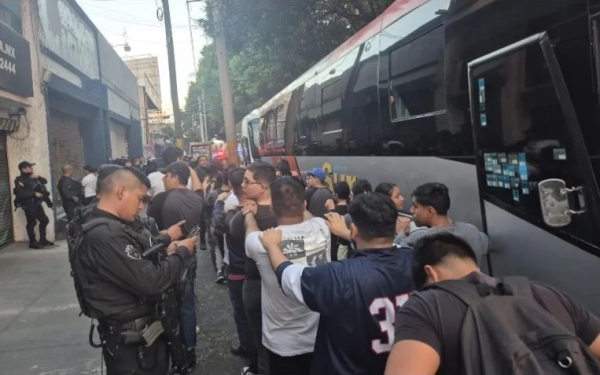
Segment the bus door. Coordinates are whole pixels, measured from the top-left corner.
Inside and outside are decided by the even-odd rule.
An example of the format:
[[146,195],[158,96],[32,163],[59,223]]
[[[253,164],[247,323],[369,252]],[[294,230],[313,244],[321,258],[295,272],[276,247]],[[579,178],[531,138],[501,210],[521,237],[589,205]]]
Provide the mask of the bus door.
[[[540,33],[472,61],[468,64],[469,94],[477,163],[478,179],[484,229],[492,240],[491,264],[494,275],[522,274],[534,279],[547,282],[585,299],[597,298],[596,292],[580,290],[587,277],[600,269],[599,209],[598,189],[577,116],[553,47],[546,33]],[[600,311],[600,302],[596,302],[596,311]]]

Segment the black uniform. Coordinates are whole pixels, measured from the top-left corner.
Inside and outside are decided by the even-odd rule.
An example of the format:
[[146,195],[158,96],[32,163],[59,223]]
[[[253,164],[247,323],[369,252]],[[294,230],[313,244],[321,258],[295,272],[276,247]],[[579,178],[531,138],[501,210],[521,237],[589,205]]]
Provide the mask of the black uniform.
[[[30,243],[30,246],[36,246],[49,244],[46,238],[46,228],[49,222],[42,206],[42,202],[49,201],[47,190],[44,185],[48,182],[44,177],[32,178],[30,174],[23,173],[15,179],[14,184],[15,185],[14,192],[16,198],[15,202],[17,207],[21,207],[25,212],[27,223],[27,231]],[[39,226],[40,238],[39,245],[36,239],[34,230],[39,220]],[[36,193],[42,194],[42,197],[37,197]]]
[[[81,189],[82,191],[81,183],[69,177],[63,175],[59,180],[57,187],[59,194],[61,198],[63,207],[65,211],[68,221],[72,220],[74,216],[75,209],[79,204],[81,200]],[[76,198],[79,201],[75,201]]]
[[156,296],[173,286],[182,278],[185,268],[185,260],[190,256],[186,248],[180,246],[174,255],[168,257],[157,266],[152,261],[141,259],[141,253],[150,247],[149,237],[134,232],[139,229],[98,208],[94,209],[84,220],[84,224],[98,218],[110,219],[110,223],[98,225],[85,234],[81,245],[79,258],[86,282],[82,284],[82,293],[87,312],[98,318],[104,356],[108,374],[165,374],[168,370],[169,364],[166,342],[163,335],[150,347],[136,345],[125,345],[122,333],[126,331],[138,331],[158,318],[156,314]]

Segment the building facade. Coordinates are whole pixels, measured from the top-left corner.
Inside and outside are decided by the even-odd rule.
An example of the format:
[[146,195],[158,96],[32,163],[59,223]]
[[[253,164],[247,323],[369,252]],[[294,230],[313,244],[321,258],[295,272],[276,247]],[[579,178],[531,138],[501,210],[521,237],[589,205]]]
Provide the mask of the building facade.
[[[34,15],[37,7],[34,1],[20,0],[3,0],[0,4],[0,174],[0,247],[6,246],[15,240],[21,241],[26,239],[25,218],[23,211],[13,209],[13,181],[19,175],[18,164],[24,160],[36,163],[35,171],[42,176],[50,176],[50,166],[48,158],[49,147],[46,120],[46,103],[44,97],[44,86],[39,34]],[[48,227],[51,240],[54,229],[53,221]],[[51,218],[52,210],[44,205],[47,214]]]
[[23,159],[35,164],[35,172],[49,179],[48,187],[55,202],[54,211],[44,206],[51,221],[48,227],[49,240],[54,238],[55,219],[63,217],[60,199],[55,189],[64,164],[74,166],[75,178],[82,177],[82,167],[87,164],[97,167],[114,157],[129,156],[141,156],[143,152],[137,79],[74,0],[1,0],[0,5],[0,248],[14,241],[27,241],[24,212],[13,209],[13,181],[20,173],[17,166]]
[[140,103],[141,123],[143,144],[145,157],[151,158],[156,156],[155,149],[154,135],[150,130],[149,126],[152,118],[157,116],[156,113],[161,113],[162,101],[158,60],[157,56],[144,56],[127,59],[125,62],[137,79],[139,103]]

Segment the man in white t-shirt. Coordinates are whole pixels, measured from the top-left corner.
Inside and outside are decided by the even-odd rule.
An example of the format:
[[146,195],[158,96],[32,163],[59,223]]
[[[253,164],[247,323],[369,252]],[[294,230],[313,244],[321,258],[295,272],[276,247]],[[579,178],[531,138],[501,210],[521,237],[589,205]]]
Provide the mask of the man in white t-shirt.
[[[245,207],[243,211],[246,228],[246,240],[245,244],[247,256],[256,262],[261,276],[262,287],[263,343],[269,352],[269,370],[273,374],[309,375],[319,319],[319,314],[311,311],[308,307],[284,295],[271,266],[269,258],[260,238],[262,234],[258,229],[254,215],[258,207],[253,204]],[[298,179],[283,176],[270,185],[273,212],[276,216],[282,236],[281,247],[284,254],[293,263],[310,266],[316,266],[330,261],[330,232],[324,219],[312,217],[305,209],[304,188]]]
[[97,189],[97,177],[94,170],[91,166],[87,165],[83,167],[83,169],[85,175],[81,182],[84,192],[84,199],[83,203],[85,207],[86,206],[93,201],[97,194],[96,187]]
[[[148,192],[149,196],[152,198],[166,190],[163,179],[165,175],[162,171],[157,171],[152,173],[147,176],[150,182],[151,186]],[[183,151],[177,147],[169,146],[162,151],[162,157],[164,165],[168,166],[175,162],[182,161],[183,157]],[[191,190],[197,190],[192,188],[192,177],[188,181],[187,188]]]

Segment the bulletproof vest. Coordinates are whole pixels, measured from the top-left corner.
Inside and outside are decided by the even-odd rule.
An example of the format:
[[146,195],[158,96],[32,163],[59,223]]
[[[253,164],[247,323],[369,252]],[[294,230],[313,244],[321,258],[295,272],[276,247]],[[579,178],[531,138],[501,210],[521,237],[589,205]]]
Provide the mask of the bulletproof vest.
[[69,260],[71,267],[70,273],[73,278],[75,288],[78,301],[81,309],[81,313],[91,318],[98,319],[97,313],[89,307],[85,300],[84,294],[85,286],[89,285],[89,281],[87,277],[81,261],[81,249],[85,235],[95,228],[101,225],[109,225],[118,226],[122,230],[142,249],[146,249],[150,247],[150,237],[145,233],[137,233],[130,227],[112,219],[106,218],[96,218],[88,221],[88,219],[96,206],[92,204],[77,211],[75,217],[67,226],[67,240],[69,256]]

